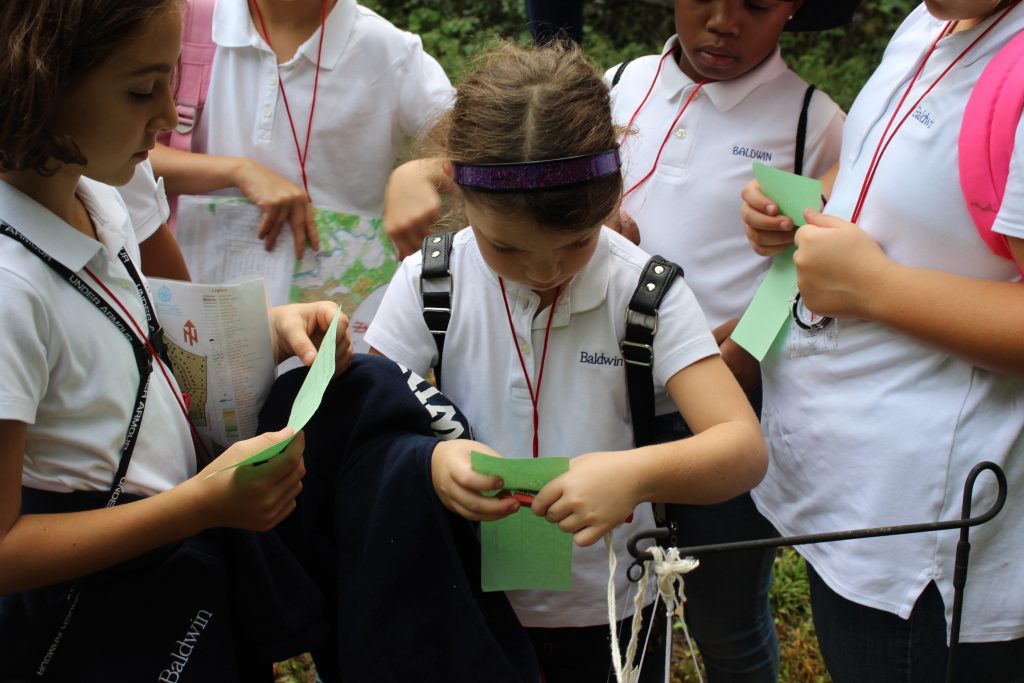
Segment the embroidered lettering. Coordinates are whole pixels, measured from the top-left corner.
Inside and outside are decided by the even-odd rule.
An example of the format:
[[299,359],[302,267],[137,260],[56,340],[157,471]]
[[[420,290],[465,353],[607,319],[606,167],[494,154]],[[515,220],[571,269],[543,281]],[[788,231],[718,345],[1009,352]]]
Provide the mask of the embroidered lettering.
[[772,152],[741,146],[734,146],[731,153],[735,156],[740,156],[766,163],[770,163],[772,159]]
[[934,119],[930,116],[930,112],[926,110],[919,104],[912,115],[914,119],[922,123],[925,127],[930,129],[934,124]]
[[170,652],[171,661],[168,667],[160,672],[157,680],[161,683],[177,683],[186,666],[191,655],[201,635],[201,631],[205,629],[213,615],[210,610],[200,609],[192,620],[183,639],[175,641],[176,648]]
[[603,352],[590,353],[586,351],[580,351],[579,364],[596,365],[603,365],[615,367],[620,367],[624,365],[624,361],[621,357],[615,356],[608,356]]
[[459,418],[456,409],[445,401],[434,401],[434,397],[441,396],[441,392],[427,381],[407,368],[399,365],[405,376],[407,385],[414,395],[431,416],[431,430],[439,437],[446,440],[456,439],[462,437],[466,430]]

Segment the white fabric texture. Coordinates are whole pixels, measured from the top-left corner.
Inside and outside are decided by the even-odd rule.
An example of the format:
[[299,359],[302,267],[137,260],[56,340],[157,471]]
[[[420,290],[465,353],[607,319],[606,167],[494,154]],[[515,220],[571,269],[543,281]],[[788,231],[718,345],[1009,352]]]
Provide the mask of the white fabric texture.
[[[704,310],[712,328],[743,314],[771,260],[755,254],[747,242],[739,215],[741,188],[753,178],[752,160],[792,172],[794,165],[797,125],[807,85],[786,66],[777,48],[765,62],[734,80],[704,84],[668,137],[654,174],[624,199],[623,208],[638,222],[642,248],[682,265],[687,281]],[[669,127],[697,85],[682,72],[674,58],[667,57],[651,92],[622,143],[624,188],[628,190],[650,171]],[[810,104],[806,137],[804,175],[819,177],[832,167],[838,158],[844,114],[828,96],[817,90]],[[676,36],[671,37],[661,55],[646,56],[629,62],[612,92],[613,117],[617,125],[627,125],[648,92],[663,54],[676,46]],[[605,74],[609,84],[617,70],[616,66]]]
[[[973,464],[988,459],[1004,467],[1012,491],[1005,510],[992,522],[971,531],[972,548],[961,635],[967,643],[1024,637],[1024,540],[1024,498],[1014,494],[1024,483],[1024,380],[989,372],[874,323],[842,318],[837,321],[834,351],[794,357],[786,349],[770,353],[763,364],[765,394],[763,423],[770,450],[769,472],[753,494],[760,510],[784,534],[800,534],[960,518],[963,483]],[[1024,26],[1024,7],[1019,7],[960,62],[920,104],[892,142],[879,166],[858,223],[897,263],[999,281],[1019,279],[1015,265],[989,252],[968,214],[958,178],[956,144],[968,94],[988,59]],[[937,582],[950,617],[953,593],[951,578],[957,531],[799,547],[828,585],[844,598],[906,618],[928,581]],[[841,167],[826,212],[849,219],[880,136],[920,60],[945,25],[920,6],[896,32],[879,67],[852,107],[844,131]],[[992,20],[941,39],[907,100],[909,106]],[[974,509],[980,513],[992,504],[995,487],[991,476],[980,479]],[[1024,206],[1020,193],[1009,193],[1000,217],[1021,217]],[[1024,149],[1016,148],[1014,164],[1019,170]],[[790,341],[804,333],[790,323]]]
[[[593,451],[624,450],[634,447],[624,369],[619,346],[624,334],[624,312],[649,255],[611,230],[603,229],[593,258],[559,296],[551,327],[540,402],[540,455],[572,457]],[[538,372],[548,313],[538,313],[539,295],[512,282],[505,282],[517,340],[513,342],[497,278],[484,262],[471,229],[464,230],[455,237],[451,265],[454,278],[451,322],[446,340],[441,389],[465,412],[478,438],[506,457],[530,457],[532,452],[532,406],[514,343],[519,343],[532,383]],[[407,257],[390,285],[365,339],[375,349],[418,373],[425,374],[436,361],[436,347],[423,319],[420,291],[421,255]],[[508,594],[523,624],[530,627],[586,626],[604,623],[608,611],[602,600],[607,579],[607,557],[599,544],[588,548],[574,547],[572,592],[513,591]],[[660,310],[660,327],[655,339],[654,383],[659,405],[671,404],[665,393],[665,383],[683,368],[718,351],[700,309],[685,282],[679,279],[668,291]],[[633,532],[654,525],[649,504],[638,506],[633,523],[620,526],[613,535],[621,566],[630,564],[624,543]],[[630,614],[625,599],[628,584],[624,571],[617,577],[621,614]]]
[[[139,374],[130,344],[112,323],[73,287],[16,240],[0,236],[0,281],[5,294],[0,301],[0,313],[6,332],[0,341],[0,418],[28,423],[28,444],[23,467],[23,485],[50,491],[105,490],[110,489],[134,406]],[[10,185],[0,182],[0,217],[86,282],[99,289],[83,270],[88,266],[118,298],[145,331],[145,318],[141,298],[117,254],[123,245],[136,265],[139,261],[138,245],[122,200],[113,188],[82,178],[77,193],[88,208],[102,244],[83,235]],[[151,495],[172,487],[195,473],[194,453],[189,429],[174,394],[155,367],[136,446],[124,489],[128,493]]]
[[125,185],[117,188],[127,207],[132,225],[135,231],[138,243],[141,243],[153,235],[168,219],[170,212],[162,179],[155,179],[150,161],[146,160],[139,164],[132,179]]
[[[407,140],[432,123],[451,102],[452,88],[440,65],[423,51],[419,37],[399,29],[371,11],[350,0],[339,0],[327,18],[314,117],[306,167],[313,205],[373,216],[381,215],[386,181]],[[291,127],[281,93],[276,57],[252,22],[246,0],[219,0],[214,12],[213,38],[217,46],[206,105],[193,135],[193,152],[249,157],[301,186],[302,178]],[[300,145],[305,146],[321,32],[318,28],[291,59],[279,66]]]

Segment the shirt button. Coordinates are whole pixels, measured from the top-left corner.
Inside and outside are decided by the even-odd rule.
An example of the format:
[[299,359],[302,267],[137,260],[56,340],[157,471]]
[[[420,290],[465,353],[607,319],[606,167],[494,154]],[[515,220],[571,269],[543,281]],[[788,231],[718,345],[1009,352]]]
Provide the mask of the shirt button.
[[530,355],[530,348],[529,344],[524,341],[520,340],[519,345],[520,352],[525,356]]
[[675,136],[681,140],[686,138],[687,133],[686,129],[681,127],[675,131]]
[[267,82],[269,86],[273,87],[277,85],[277,77],[274,75],[272,75],[268,77]]
[[264,107],[263,112],[262,110],[263,117],[267,118],[271,117],[273,111],[271,107]]

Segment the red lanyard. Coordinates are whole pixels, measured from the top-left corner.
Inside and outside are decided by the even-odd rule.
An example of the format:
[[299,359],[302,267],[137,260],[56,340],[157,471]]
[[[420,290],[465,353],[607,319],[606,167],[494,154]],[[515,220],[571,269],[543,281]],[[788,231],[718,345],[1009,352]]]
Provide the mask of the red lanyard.
[[889,133],[905,101],[940,40],[951,32],[958,22],[952,21],[946,24],[926,53],[899,101],[882,134],[869,166],[856,204],[850,222],[857,223],[879,164],[888,147],[906,121],[922,101],[954,66],[980,41],[999,24],[1016,4],[1016,1],[991,24],[962,51],[952,61],[906,111],[890,134]]
[[207,452],[200,436],[189,415],[182,396],[175,389],[175,385],[171,380],[160,357],[148,336],[117,296],[87,267],[83,271],[90,276],[120,309],[126,315],[133,326],[139,338],[144,341],[149,350],[155,364],[160,370],[165,380],[176,400],[190,428],[191,433],[197,452],[201,452],[202,457],[199,462],[200,467],[213,461],[212,456]]
[[537,378],[536,390],[533,388],[518,341],[513,322],[503,279],[499,277],[498,279],[510,329],[521,367],[529,393],[533,409],[533,435],[532,454],[534,458],[539,457],[539,400],[550,331],[555,310],[562,287],[557,288],[549,310],[549,316],[546,326],[541,360]]
[[[293,136],[294,143],[300,167],[303,184],[308,196],[309,190],[306,169],[306,163],[311,138],[313,117],[316,105],[322,51],[327,13],[327,0],[323,0],[322,7],[322,17],[311,106],[304,147],[300,145],[294,120],[291,113],[283,79],[278,65],[278,79],[284,104]],[[251,0],[264,38],[268,46],[272,48],[266,26],[257,0]]]
[[[709,81],[705,79],[699,82],[688,98],[668,129],[658,150],[654,163],[649,171],[623,194],[623,198],[629,195],[654,174],[663,151],[675,126],[699,91]],[[674,54],[674,50],[670,50],[661,58],[653,80],[640,104],[631,117],[623,135],[623,141],[629,133],[638,115],[646,103],[657,81],[665,61],[668,57]]]

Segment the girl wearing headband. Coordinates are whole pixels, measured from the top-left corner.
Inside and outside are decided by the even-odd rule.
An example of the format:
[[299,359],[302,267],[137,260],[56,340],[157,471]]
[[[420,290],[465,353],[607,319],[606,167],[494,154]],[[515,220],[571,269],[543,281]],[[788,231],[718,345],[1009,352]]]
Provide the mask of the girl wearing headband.
[[[548,682],[604,680],[610,671],[606,601],[608,552],[597,542],[610,531],[619,560],[619,614],[627,615],[624,541],[633,531],[653,525],[649,502],[716,502],[736,496],[758,483],[766,465],[762,441],[753,412],[722,359],[698,305],[682,279],[670,284],[661,305],[654,345],[653,372],[657,405],[680,411],[697,434],[691,438],[634,449],[623,358],[624,313],[649,255],[602,224],[618,210],[622,191],[616,127],[612,124],[607,86],[579,51],[559,45],[531,51],[506,44],[483,58],[458,88],[455,105],[436,130],[445,172],[459,188],[469,226],[456,235],[451,255],[452,317],[446,336],[442,389],[466,414],[479,440],[505,457],[570,456],[570,470],[539,490],[531,510],[574,535],[573,582],[570,592],[516,591],[508,595],[533,642]],[[375,350],[422,374],[438,363],[437,348],[423,317],[420,291],[422,255],[407,257],[387,292],[366,338]],[[519,510],[519,499],[484,497],[483,492],[501,488],[498,478],[477,474],[470,466],[471,443],[457,440],[439,445],[430,468],[438,496],[451,511],[473,520],[496,520]],[[658,656],[647,658],[645,680],[660,680]]]

